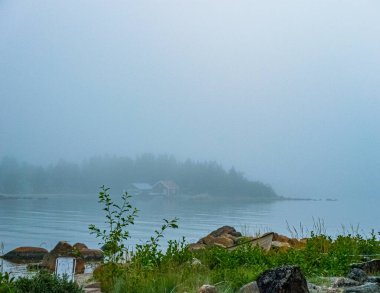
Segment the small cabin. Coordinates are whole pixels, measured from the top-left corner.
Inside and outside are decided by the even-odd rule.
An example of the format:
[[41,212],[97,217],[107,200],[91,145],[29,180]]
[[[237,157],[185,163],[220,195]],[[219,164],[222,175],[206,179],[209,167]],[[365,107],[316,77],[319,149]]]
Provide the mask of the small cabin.
[[179,187],[174,181],[168,180],[161,180],[154,184],[152,189],[153,193],[157,194],[161,194],[167,196],[171,196],[175,195],[179,193]]

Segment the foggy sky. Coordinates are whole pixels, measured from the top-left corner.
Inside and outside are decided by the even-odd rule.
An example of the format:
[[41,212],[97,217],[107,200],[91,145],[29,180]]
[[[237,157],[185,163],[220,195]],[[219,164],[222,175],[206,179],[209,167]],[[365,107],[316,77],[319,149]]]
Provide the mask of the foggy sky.
[[363,0],[289,1],[184,1],[76,1],[34,1],[1,0],[0,5],[0,156],[10,155],[35,164],[48,164],[60,159],[79,161],[94,155],[110,154],[133,156],[147,152],[173,154],[180,159],[217,160],[227,168],[234,166],[250,178],[268,183],[281,195],[311,197],[380,196],[380,2]]

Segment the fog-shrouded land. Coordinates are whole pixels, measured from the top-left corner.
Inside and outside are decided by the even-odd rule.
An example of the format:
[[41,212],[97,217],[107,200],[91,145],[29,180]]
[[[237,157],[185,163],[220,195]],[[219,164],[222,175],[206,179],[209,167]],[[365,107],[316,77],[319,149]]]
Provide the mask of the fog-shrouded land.
[[126,157],[107,156],[90,158],[82,163],[78,164],[61,161],[47,167],[37,166],[25,163],[19,163],[16,159],[7,157],[0,160],[0,193],[8,194],[29,193],[39,194],[54,193],[91,193],[97,191],[99,185],[104,183],[118,191],[131,190],[137,193],[147,191],[143,189],[139,191],[139,186],[146,187],[152,186],[156,183],[162,181],[175,184],[175,191],[174,198],[180,194],[187,195],[208,195],[217,199],[228,198],[235,200],[240,198],[263,201],[275,200],[280,198],[271,187],[260,182],[251,182],[233,168],[227,171],[215,162],[196,162],[189,160],[182,162],[177,161],[173,156],[145,154],[133,159]]
[[[121,181],[96,175],[87,177],[72,175],[91,170],[91,159],[82,164],[57,162],[79,162],[84,159],[108,154],[133,158],[142,153],[172,154],[182,163],[189,157],[202,162],[213,161],[220,163],[225,172],[212,164],[194,164],[191,168],[215,168],[219,178],[238,178],[239,186],[262,186],[249,181],[260,181],[270,184],[277,193],[287,197],[338,198],[364,198],[368,200],[378,196],[380,188],[380,30],[380,1],[335,0],[323,1],[227,1],[221,0],[199,1],[97,1],[2,0],[0,4],[0,157],[15,157],[23,174],[30,172],[37,178],[50,178],[45,187],[23,182],[5,190],[28,191],[34,188],[41,191],[72,190],[51,177],[65,169],[76,189],[91,190],[104,183],[116,188],[123,188]],[[228,169],[232,166],[244,173],[246,179]],[[11,185],[17,182],[11,180],[5,184]]]

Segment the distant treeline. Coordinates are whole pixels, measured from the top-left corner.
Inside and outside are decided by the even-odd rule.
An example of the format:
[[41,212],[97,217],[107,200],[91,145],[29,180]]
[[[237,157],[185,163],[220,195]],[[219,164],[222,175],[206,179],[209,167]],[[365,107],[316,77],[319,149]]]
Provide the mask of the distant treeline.
[[104,184],[110,187],[115,191],[125,190],[129,184],[137,182],[144,182],[152,184],[160,180],[173,180],[180,188],[182,194],[206,194],[227,197],[248,197],[263,200],[277,199],[277,195],[271,187],[260,182],[250,181],[233,168],[227,171],[219,164],[215,162],[197,162],[190,160],[178,161],[172,156],[165,155],[157,156],[149,154],[145,154],[134,159],[123,157],[110,156],[94,157],[79,164],[62,161],[47,167],[36,166],[26,163],[20,163],[16,159],[7,157],[3,158],[0,164],[0,193],[8,194],[27,193],[86,193],[97,192],[99,186]]

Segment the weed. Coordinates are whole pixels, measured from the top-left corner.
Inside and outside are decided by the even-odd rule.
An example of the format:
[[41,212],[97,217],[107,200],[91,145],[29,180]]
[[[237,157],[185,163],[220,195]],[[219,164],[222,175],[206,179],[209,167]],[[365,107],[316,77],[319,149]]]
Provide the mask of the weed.
[[105,223],[108,227],[108,229],[100,229],[93,224],[89,225],[90,234],[95,234],[97,238],[101,238],[102,242],[98,244],[103,245],[103,249],[106,260],[116,263],[124,260],[124,256],[127,249],[126,248],[124,242],[130,238],[130,234],[127,228],[129,225],[133,225],[137,214],[138,210],[131,205],[129,201],[131,197],[125,192],[122,196],[122,204],[118,205],[112,200],[107,188],[103,185],[99,194],[99,203],[104,205],[103,211],[105,211],[106,215]]

